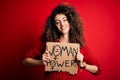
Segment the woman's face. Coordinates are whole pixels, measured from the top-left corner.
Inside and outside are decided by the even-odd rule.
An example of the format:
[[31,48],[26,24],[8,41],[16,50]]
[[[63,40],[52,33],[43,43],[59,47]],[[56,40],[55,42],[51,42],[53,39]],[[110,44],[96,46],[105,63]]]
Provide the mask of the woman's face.
[[57,14],[55,17],[55,24],[58,29],[59,30],[61,34],[68,34],[70,29],[70,27],[67,17],[63,14]]

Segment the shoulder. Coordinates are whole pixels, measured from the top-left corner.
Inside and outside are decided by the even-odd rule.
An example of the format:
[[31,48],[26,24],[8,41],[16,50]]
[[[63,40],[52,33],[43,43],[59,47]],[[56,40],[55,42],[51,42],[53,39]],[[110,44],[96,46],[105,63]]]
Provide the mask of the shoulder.
[[41,56],[43,52],[44,52],[46,47],[45,43],[40,42],[37,46],[33,48],[26,52],[25,57],[28,58],[28,57],[35,58],[38,56]]
[[82,46],[81,48],[80,46],[80,51],[84,53],[85,52],[89,52],[90,51],[88,47],[89,46]]
[[92,58],[91,59],[93,58],[93,53],[92,55],[90,48],[89,50],[88,46],[83,46],[80,48],[80,52],[84,55],[85,60]]

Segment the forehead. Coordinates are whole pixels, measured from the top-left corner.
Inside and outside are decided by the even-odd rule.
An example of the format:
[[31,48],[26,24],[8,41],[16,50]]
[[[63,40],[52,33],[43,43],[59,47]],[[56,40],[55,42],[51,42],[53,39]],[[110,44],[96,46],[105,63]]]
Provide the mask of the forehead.
[[55,20],[60,20],[68,17],[65,16],[67,15],[62,14],[58,14],[55,16]]

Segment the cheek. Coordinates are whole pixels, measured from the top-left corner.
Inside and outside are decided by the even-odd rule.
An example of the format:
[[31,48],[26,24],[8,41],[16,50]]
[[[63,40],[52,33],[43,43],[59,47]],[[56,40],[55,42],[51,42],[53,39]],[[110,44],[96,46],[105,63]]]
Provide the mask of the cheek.
[[61,30],[60,29],[60,26],[58,25],[56,25],[57,29]]
[[68,28],[70,31],[70,24],[68,22],[67,26],[68,24]]

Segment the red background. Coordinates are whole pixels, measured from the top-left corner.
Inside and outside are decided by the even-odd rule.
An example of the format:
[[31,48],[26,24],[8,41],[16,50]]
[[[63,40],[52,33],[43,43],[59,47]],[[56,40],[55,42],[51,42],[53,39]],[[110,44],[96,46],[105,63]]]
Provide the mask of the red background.
[[81,16],[84,22],[85,35],[87,43],[88,46],[93,54],[99,61],[99,62],[102,66],[102,71],[103,71],[101,75],[95,77],[87,72],[83,72],[82,79],[83,80],[120,80],[119,74],[120,70],[119,60],[120,52],[120,47],[119,49],[120,41],[119,43],[120,39],[119,33],[120,27],[119,25],[120,21],[120,1],[118,0],[66,0],[42,0],[44,1],[36,0],[2,0],[4,1],[0,1],[0,80],[41,80],[43,75],[43,68],[39,67],[32,67],[24,66],[22,63],[23,55],[29,50],[33,48],[37,45],[39,36],[42,32],[45,21],[50,14],[52,10],[58,3],[63,2],[68,2],[75,7]]

